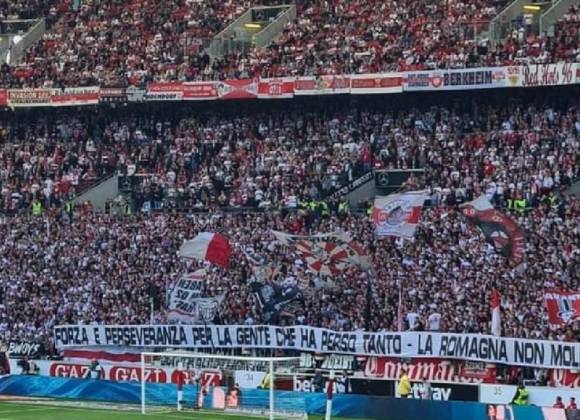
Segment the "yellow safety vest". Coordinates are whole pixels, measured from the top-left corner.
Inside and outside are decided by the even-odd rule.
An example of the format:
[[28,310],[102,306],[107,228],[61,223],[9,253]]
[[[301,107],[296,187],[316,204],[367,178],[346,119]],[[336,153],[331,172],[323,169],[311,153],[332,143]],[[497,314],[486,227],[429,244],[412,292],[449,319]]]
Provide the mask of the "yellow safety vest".
[[40,216],[42,213],[42,203],[38,202],[34,202],[32,205],[32,214],[35,216]]

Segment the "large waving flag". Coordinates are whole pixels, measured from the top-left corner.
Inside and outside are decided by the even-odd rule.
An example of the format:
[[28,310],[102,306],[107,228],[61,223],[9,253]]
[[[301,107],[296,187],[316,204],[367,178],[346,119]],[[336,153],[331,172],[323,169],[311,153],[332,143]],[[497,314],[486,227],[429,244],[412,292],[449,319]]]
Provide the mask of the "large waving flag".
[[463,213],[467,219],[481,230],[488,242],[492,244],[498,252],[507,257],[512,261],[517,264],[523,260],[525,240],[525,236],[524,232],[516,222],[507,215],[495,209],[484,194],[480,197],[461,206]]
[[208,261],[212,263],[226,268],[229,266],[229,262],[232,251],[231,246],[226,238],[222,235],[218,233],[203,232],[199,234],[193,239],[184,243],[179,250],[179,255],[183,258],[202,260]]
[[322,234],[318,235],[304,236],[292,235],[277,231],[271,231],[277,240],[288,247],[293,247],[298,254],[302,256],[305,260],[309,269],[317,273],[329,276],[335,276],[339,274],[349,267],[358,266],[365,270],[369,268],[368,258],[365,254],[361,245],[354,241],[347,235],[343,233]]
[[391,236],[407,238],[411,238],[414,236],[421,214],[424,203],[428,196],[427,191],[414,191],[403,193],[390,195],[385,197],[376,197],[372,215],[373,222],[376,228],[376,235],[379,237],[386,237]]

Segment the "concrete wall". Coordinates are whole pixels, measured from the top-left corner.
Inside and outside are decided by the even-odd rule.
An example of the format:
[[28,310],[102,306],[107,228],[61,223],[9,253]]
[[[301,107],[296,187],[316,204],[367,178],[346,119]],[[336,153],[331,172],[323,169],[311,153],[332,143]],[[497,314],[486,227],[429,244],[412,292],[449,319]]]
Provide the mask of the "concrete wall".
[[74,199],[73,203],[77,204],[87,201],[91,202],[95,210],[103,210],[107,201],[116,198],[119,194],[118,175],[113,175],[85,192]]

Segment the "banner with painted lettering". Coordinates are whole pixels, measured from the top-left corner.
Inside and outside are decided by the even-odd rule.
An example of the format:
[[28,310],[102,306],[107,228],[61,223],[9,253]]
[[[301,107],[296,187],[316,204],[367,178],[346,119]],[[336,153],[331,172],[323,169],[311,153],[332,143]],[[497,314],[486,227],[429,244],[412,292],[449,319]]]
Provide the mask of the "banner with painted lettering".
[[21,358],[26,357],[31,358],[40,357],[45,355],[45,350],[43,344],[29,341],[10,341],[7,351],[10,358]]
[[294,94],[298,96],[303,95],[317,95],[340,94],[345,94],[350,93],[351,81],[351,76],[347,75],[334,75],[332,76],[322,76],[300,77],[295,80],[294,89]]
[[453,360],[434,358],[415,358],[408,360],[403,360],[395,358],[381,357],[370,357],[360,365],[364,373],[364,377],[375,379],[388,379],[395,380],[399,379],[404,369],[407,373],[411,381],[421,381],[425,379],[431,382],[444,382],[467,383],[475,384],[482,383],[496,383],[496,369],[494,365],[481,362],[477,362],[460,360]]
[[99,95],[99,103],[121,103],[127,101],[127,90],[123,87],[109,87],[107,88],[100,88]]
[[364,74],[352,76],[351,81],[351,87],[350,94],[375,94],[398,93],[403,92],[403,74],[399,73],[389,73],[385,74]]
[[509,85],[513,87],[533,87],[552,86],[573,84],[577,83],[576,78],[578,63],[559,63],[557,64],[535,64],[520,66],[512,66],[506,68]]
[[218,99],[217,83],[209,81],[211,82],[191,82],[183,83],[182,88],[182,99],[187,101],[206,100],[214,100]]
[[576,320],[580,319],[580,292],[569,292],[557,290],[545,293],[544,300],[550,325],[557,328],[565,325]]
[[580,369],[580,343],[532,340],[498,337],[486,335],[421,332],[340,332],[305,326],[278,327],[274,326],[242,326],[150,325],[67,325],[53,328],[56,348],[80,346],[124,346],[190,348],[238,348],[269,349],[274,348],[306,351],[376,356],[407,357],[438,357],[536,367]]
[[8,92],[7,103],[10,108],[37,107],[51,106],[52,89],[10,89]]
[[507,80],[507,73],[505,67],[492,67],[490,68],[477,68],[450,70],[439,70],[412,72],[407,72],[405,75],[404,91],[429,91],[462,90],[498,88],[509,87]]
[[70,106],[93,105],[98,104],[100,99],[100,88],[96,85],[91,87],[68,88],[62,89],[54,89],[51,100],[53,106]]
[[169,299],[169,311],[168,316],[169,320],[187,323],[212,323],[224,298],[223,294],[219,296],[211,297],[202,297],[202,288],[205,275],[205,270],[201,269],[193,273],[186,274],[179,279],[171,292]]
[[261,99],[273,99],[292,98],[294,95],[294,79],[290,78],[280,78],[276,79],[260,79],[258,83],[257,96]]

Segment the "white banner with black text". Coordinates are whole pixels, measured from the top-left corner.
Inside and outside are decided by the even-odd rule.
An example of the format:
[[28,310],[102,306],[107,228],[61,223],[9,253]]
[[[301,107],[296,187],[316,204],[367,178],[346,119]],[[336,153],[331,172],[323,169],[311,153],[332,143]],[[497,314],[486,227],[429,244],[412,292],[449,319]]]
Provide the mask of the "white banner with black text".
[[398,357],[437,357],[549,368],[580,369],[580,343],[533,340],[497,337],[488,335],[418,332],[338,332],[325,329],[303,326],[282,327],[270,326],[130,325],[69,325],[55,327],[54,332],[56,348],[83,346],[127,346],[167,348],[246,348],[257,349],[274,348],[327,353]]

